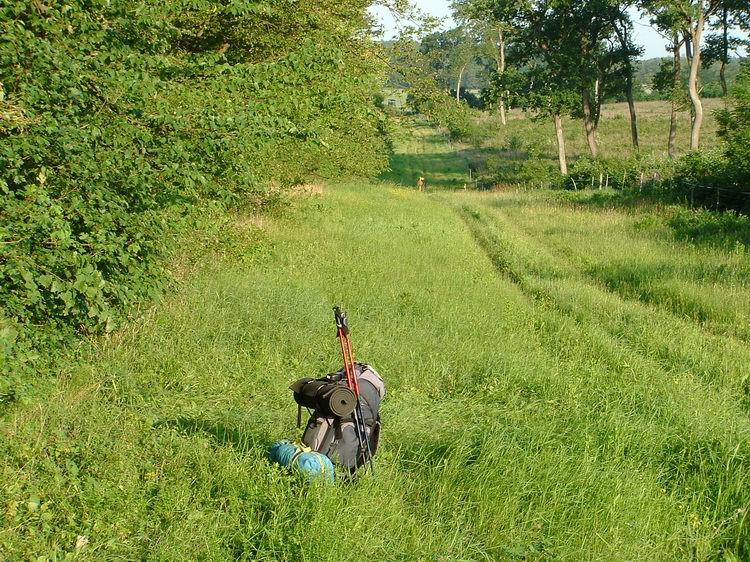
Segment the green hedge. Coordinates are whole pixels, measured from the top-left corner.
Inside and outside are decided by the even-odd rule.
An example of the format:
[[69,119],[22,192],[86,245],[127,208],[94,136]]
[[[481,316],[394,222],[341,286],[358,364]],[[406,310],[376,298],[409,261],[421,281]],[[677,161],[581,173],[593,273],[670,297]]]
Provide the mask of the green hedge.
[[209,199],[232,205],[262,200],[269,186],[288,186],[317,176],[374,175],[386,166],[385,115],[374,105],[371,92],[379,90],[385,73],[364,30],[366,3],[347,1],[282,1],[266,2],[185,0],[160,3],[120,0],[73,0],[66,2],[9,1],[0,5],[0,334],[0,403],[22,396],[45,363],[38,358],[79,333],[112,330],[138,303],[151,298],[164,282],[163,258],[179,215]]

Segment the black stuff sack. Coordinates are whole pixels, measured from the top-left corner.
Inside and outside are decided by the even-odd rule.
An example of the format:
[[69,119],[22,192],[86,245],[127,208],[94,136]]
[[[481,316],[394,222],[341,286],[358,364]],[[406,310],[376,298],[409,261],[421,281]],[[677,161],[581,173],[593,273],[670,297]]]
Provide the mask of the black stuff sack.
[[[369,461],[366,450],[360,449],[354,422],[354,407],[356,403],[353,392],[347,388],[344,369],[317,379],[300,379],[291,386],[300,409],[304,406],[310,410],[311,414],[302,437],[302,442],[313,450],[329,457],[334,464],[354,471]],[[378,447],[381,424],[379,412],[381,402],[385,394],[385,385],[379,374],[369,365],[355,362],[355,373],[358,380],[362,412],[371,455],[375,455]]]

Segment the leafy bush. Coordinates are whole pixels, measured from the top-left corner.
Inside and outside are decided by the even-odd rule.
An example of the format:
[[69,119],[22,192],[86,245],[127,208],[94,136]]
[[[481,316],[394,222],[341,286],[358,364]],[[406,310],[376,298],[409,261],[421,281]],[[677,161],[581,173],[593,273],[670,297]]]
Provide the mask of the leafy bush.
[[715,151],[696,151],[688,152],[677,161],[675,171],[675,180],[679,185],[692,186],[704,184],[712,185],[726,181],[726,171],[727,163],[721,152]]
[[17,0],[0,6],[0,239],[0,367],[13,375],[0,382],[0,402],[14,398],[31,371],[36,349],[66,342],[74,333],[112,330],[138,303],[155,296],[166,277],[162,262],[180,215],[210,199],[229,205],[262,200],[270,184],[287,187],[311,176],[373,175],[386,166],[385,116],[373,103],[372,92],[378,90],[384,71],[361,32],[365,25],[364,6],[357,2],[314,1],[153,3],[145,1],[101,0],[43,4]]
[[692,151],[679,159],[670,183],[674,191],[684,200],[689,201],[692,205],[709,207],[718,210],[733,210],[750,213],[750,198],[747,194],[750,190],[750,64],[744,63],[738,76],[732,94],[733,108],[718,112],[719,134],[724,142],[721,151]]
[[729,163],[733,178],[737,182],[743,184],[745,188],[750,187],[750,62],[745,61],[742,65],[732,92],[733,108],[730,110],[719,112],[720,134],[725,143],[725,155]]
[[682,209],[669,218],[669,225],[674,231],[678,238],[697,243],[706,243],[710,245],[719,246],[737,252],[744,252],[746,248],[750,248],[750,219],[746,216],[740,215],[732,211],[728,211],[720,213],[712,212],[705,209],[693,210]]
[[523,148],[524,145],[523,140],[520,136],[515,135],[511,135],[507,140],[506,144],[502,147],[504,151],[513,152],[520,152]]

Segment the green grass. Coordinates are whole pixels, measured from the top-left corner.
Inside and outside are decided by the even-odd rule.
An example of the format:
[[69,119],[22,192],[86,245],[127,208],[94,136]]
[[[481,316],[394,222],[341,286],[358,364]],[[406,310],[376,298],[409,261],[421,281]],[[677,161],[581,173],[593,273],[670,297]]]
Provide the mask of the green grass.
[[469,163],[449,140],[426,121],[410,118],[402,118],[396,130],[396,150],[390,161],[390,170],[381,175],[381,179],[404,186],[416,187],[419,176],[425,177],[426,189],[455,190],[462,190],[465,183],[470,189],[472,182],[469,171]]
[[[551,194],[422,193],[388,184],[327,186],[321,195],[298,198],[285,216],[242,217],[224,226],[223,243],[192,260],[200,264],[168,299],[122,332],[100,341],[83,363],[63,368],[57,388],[40,402],[5,410],[0,427],[0,559],[151,560],[380,560],[384,561],[563,560],[742,560],[750,558],[750,347],[748,343],[748,254],[744,248],[680,242],[666,212],[646,207],[621,211]],[[341,303],[349,312],[355,355],[375,365],[389,389],[383,405],[384,430],[374,476],[328,488],[302,485],[265,460],[265,448],[275,439],[299,435],[289,384],[298,378],[327,372],[339,363],[330,307]],[[447,175],[458,174],[460,158],[438,146]],[[403,160],[402,171],[421,165]]]

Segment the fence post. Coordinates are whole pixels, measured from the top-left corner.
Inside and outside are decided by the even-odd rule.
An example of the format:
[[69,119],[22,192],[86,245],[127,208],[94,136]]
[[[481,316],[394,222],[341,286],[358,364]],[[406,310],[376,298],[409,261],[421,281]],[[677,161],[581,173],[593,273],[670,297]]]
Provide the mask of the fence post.
[[716,188],[717,192],[716,205],[716,210],[719,211],[720,205],[720,194],[721,188],[717,187]]
[[608,175],[607,173],[606,178],[605,188],[608,189],[609,179],[609,173]]
[[695,186],[693,185],[691,185],[690,192],[690,207],[691,209],[694,208],[694,194]]

